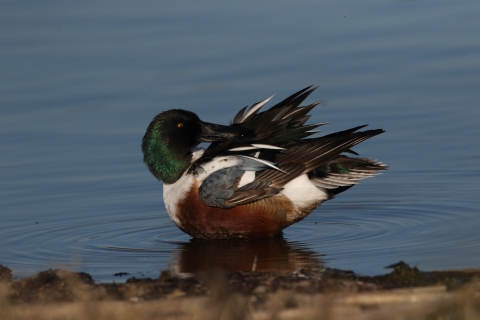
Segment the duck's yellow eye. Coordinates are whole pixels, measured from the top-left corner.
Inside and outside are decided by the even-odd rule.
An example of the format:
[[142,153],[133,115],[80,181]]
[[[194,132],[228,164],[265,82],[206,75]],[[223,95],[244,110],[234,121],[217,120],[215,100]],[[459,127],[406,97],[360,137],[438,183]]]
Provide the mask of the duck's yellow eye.
[[182,123],[178,123],[177,126],[177,128],[181,128],[185,125]]

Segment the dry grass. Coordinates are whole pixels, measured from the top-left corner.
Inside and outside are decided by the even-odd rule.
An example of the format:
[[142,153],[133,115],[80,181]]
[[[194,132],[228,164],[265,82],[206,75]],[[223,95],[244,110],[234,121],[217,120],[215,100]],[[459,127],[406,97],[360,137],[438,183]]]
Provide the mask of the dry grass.
[[[368,289],[366,293],[363,286],[355,282],[341,281],[335,290],[316,291],[308,290],[312,283],[304,280],[296,281],[289,279],[293,286],[280,286],[273,291],[268,281],[255,283],[251,290],[232,289],[232,280],[221,273],[212,273],[204,277],[202,282],[180,283],[154,296],[155,291],[166,289],[160,285],[153,286],[152,281],[115,285],[94,285],[87,277],[66,271],[56,270],[43,273],[31,278],[13,282],[9,280],[0,281],[0,320],[32,319],[37,320],[84,320],[99,319],[116,320],[139,319],[180,319],[203,320],[207,319],[234,320],[250,319],[254,320],[327,319],[436,319],[440,320],[455,319],[480,319],[480,282],[474,279],[467,284],[454,290],[448,290],[445,285],[384,290],[379,288]],[[190,294],[194,288],[199,294]]]
[[478,283],[472,283],[454,292],[447,292],[443,286],[383,291],[370,293],[358,293],[304,294],[283,290],[270,294],[266,294],[265,303],[260,306],[256,305],[257,295],[246,296],[229,292],[227,287],[220,280],[208,297],[185,297],[181,294],[172,294],[165,298],[149,301],[140,301],[134,297],[127,301],[114,301],[106,299],[99,301],[94,301],[96,294],[90,295],[82,289],[78,289],[74,302],[58,302],[14,303],[10,302],[8,285],[4,284],[0,286],[0,320],[18,320],[22,319],[43,320],[81,320],[100,319],[111,320],[144,319],[189,319],[193,320],[216,319],[222,320],[261,319],[280,319],[284,320],[295,319],[434,319],[442,320],[452,319],[480,319],[480,287]]

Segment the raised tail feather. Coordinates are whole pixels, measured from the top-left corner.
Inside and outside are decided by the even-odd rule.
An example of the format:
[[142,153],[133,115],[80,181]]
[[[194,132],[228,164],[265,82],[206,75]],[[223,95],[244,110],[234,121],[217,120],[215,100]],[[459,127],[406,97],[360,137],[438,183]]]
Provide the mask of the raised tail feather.
[[307,174],[313,184],[318,187],[326,190],[328,194],[331,198],[340,193],[359,183],[359,181],[376,175],[389,168],[382,163],[372,159],[364,158],[352,158],[341,155],[313,170]]

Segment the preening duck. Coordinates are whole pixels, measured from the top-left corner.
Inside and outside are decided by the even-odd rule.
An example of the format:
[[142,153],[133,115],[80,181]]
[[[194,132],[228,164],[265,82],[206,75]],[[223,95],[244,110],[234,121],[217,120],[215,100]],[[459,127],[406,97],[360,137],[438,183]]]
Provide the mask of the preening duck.
[[[320,102],[299,106],[317,87],[310,86],[299,91],[265,111],[258,112],[272,97],[239,110],[229,127],[201,121],[197,115],[189,111],[176,109],[159,113],[150,123],[142,140],[142,149],[145,163],[152,174],[164,183],[163,194],[165,206],[172,221],[184,232],[194,237],[209,239],[257,237],[271,237],[281,234],[283,229],[304,218],[323,202],[348,189],[362,180],[387,169],[385,165],[373,159],[348,156],[344,153],[358,155],[350,148],[385,131],[381,129],[359,131],[364,125],[316,138],[306,138],[317,132],[316,128],[326,123],[304,125],[310,117],[309,112]],[[196,148],[201,142],[212,142],[206,149]]]

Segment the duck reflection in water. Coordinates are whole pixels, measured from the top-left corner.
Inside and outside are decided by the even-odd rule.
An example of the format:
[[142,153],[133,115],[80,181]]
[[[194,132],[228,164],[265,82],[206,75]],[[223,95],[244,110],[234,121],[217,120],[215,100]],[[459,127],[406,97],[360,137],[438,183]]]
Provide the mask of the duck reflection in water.
[[173,252],[173,256],[170,263],[170,269],[173,274],[186,276],[198,273],[207,272],[213,270],[220,270],[230,272],[234,271],[241,272],[252,272],[250,271],[273,273],[279,274],[280,273],[292,272],[304,268],[319,268],[323,265],[319,258],[320,254],[309,250],[300,243],[287,241],[282,237],[275,237],[267,239],[236,239],[214,240],[192,239],[189,242],[180,244],[178,249]]

